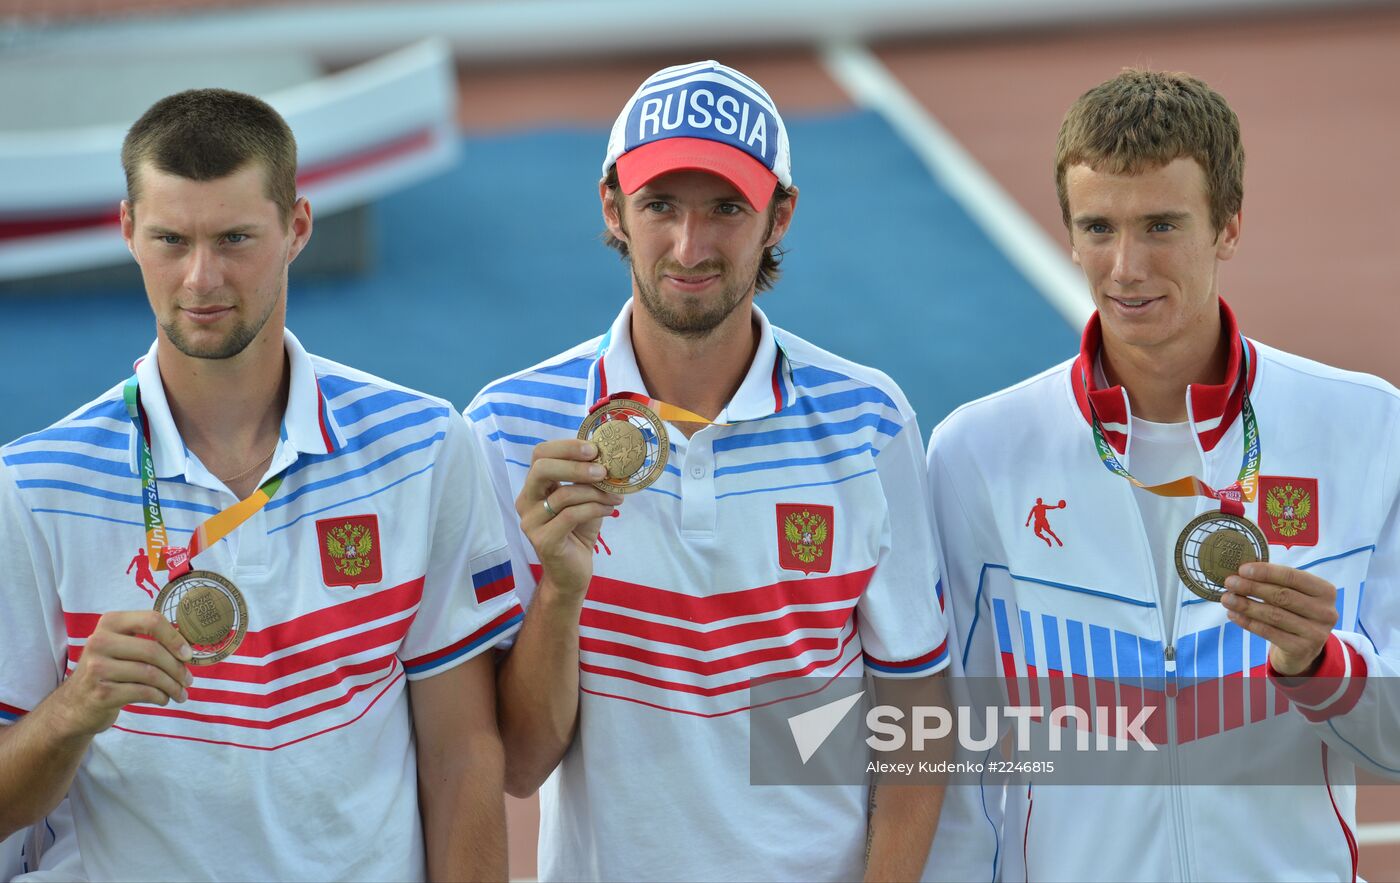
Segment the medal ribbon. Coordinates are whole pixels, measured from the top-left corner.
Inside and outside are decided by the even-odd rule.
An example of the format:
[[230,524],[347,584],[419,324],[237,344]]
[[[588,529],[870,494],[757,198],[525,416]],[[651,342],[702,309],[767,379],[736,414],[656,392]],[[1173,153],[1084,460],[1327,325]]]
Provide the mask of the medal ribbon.
[[1134,486],[1155,494],[1168,497],[1185,497],[1202,496],[1221,501],[1221,510],[1230,514],[1243,515],[1243,502],[1254,501],[1261,462],[1261,448],[1257,423],[1249,397],[1248,384],[1250,352],[1248,344],[1241,336],[1242,350],[1241,369],[1238,381],[1242,388],[1243,457],[1238,478],[1228,487],[1217,490],[1198,477],[1185,476],[1160,484],[1148,486],[1132,475],[1121,463],[1106,438],[1099,418],[1089,396],[1087,370],[1081,365],[1081,382],[1089,408],[1095,445],[1102,462],[1109,471],[1127,480]]
[[168,570],[172,579],[191,571],[191,560],[202,550],[218,542],[263,508],[280,488],[284,476],[280,473],[267,481],[246,498],[207,519],[196,528],[187,548],[169,546],[158,493],[149,428],[139,397],[138,380],[134,375],[124,385],[123,396],[128,412],[138,431],[138,463],[141,482],[148,557],[153,570]]
[[707,425],[730,425],[730,424],[709,420],[689,410],[658,400],[649,398],[638,393],[622,392],[610,395],[596,403],[593,410],[609,402],[619,400],[636,402],[650,409],[664,421],[696,423]]

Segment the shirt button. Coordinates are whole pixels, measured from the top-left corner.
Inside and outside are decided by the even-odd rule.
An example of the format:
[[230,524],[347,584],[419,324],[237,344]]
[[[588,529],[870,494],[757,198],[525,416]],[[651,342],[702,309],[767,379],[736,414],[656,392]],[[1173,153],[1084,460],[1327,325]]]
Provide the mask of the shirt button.
[[704,477],[706,473],[705,467],[698,465],[691,467],[690,473],[693,479],[700,479]]

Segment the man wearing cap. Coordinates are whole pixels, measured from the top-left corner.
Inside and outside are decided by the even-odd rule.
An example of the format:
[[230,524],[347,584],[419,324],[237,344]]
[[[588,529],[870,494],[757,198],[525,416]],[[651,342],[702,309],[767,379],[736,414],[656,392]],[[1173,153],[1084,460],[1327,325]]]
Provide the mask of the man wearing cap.
[[[1078,98],[1060,128],[1055,180],[1075,262],[1083,269],[1096,307],[1076,358],[952,413],[933,433],[928,455],[932,507],[940,532],[956,643],[954,669],[972,678],[1001,679],[1013,705],[1028,691],[1055,705],[1150,710],[1138,730],[1152,745],[1127,772],[1162,785],[1119,784],[1123,778],[1058,779],[1052,774],[952,788],[929,866],[933,879],[1192,880],[1356,880],[1355,767],[1393,776],[1400,768],[1400,705],[1392,686],[1400,666],[1400,392],[1378,378],[1322,365],[1249,339],[1219,293],[1220,262],[1233,258],[1241,237],[1244,159],[1238,119],[1221,95],[1188,74],[1126,70]],[[1128,750],[1127,731],[1093,721],[1094,732]],[[1077,768],[1090,774],[1109,768],[1106,752]],[[1035,530],[1023,513],[1060,500],[1040,513]],[[1039,534],[1046,519],[1053,525],[1054,545]]]
[[[867,787],[754,787],[749,784],[750,681],[799,677],[809,693],[838,675],[926,679],[946,666],[945,636],[923,495],[921,439],[913,411],[895,384],[878,371],[847,362],[771,325],[753,299],[779,275],[776,248],[791,224],[797,200],[783,121],[763,88],[739,72],[710,61],[667,68],[651,76],[626,104],[612,131],[598,189],[609,242],[630,262],[632,296],[603,335],[485,388],[466,411],[485,448],[529,613],[499,672],[508,791],[526,796],[544,784],[539,862],[543,879],[800,879],[913,878],[921,869],[942,789],[882,787],[872,814]],[[598,428],[597,446],[575,436]],[[611,446],[612,430],[628,444]]]

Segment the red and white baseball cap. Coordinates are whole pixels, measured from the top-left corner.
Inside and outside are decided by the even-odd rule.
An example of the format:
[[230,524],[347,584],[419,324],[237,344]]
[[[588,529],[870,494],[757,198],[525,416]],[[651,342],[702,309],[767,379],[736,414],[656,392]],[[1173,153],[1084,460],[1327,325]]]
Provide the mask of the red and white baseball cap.
[[603,167],[604,176],[615,163],[622,192],[630,195],[657,176],[675,171],[694,170],[716,174],[733,184],[756,210],[766,209],[776,184],[792,186],[789,139],[780,115],[766,91],[751,78],[713,60],[669,67],[650,76],[630,98],[613,126]]

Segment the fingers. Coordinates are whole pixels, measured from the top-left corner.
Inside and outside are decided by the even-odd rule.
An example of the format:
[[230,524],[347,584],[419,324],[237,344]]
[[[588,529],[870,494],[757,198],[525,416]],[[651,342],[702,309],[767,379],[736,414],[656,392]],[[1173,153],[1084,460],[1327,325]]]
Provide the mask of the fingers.
[[[1303,616],[1290,610],[1231,591],[1226,593],[1221,600],[1230,620],[1245,629],[1264,638],[1280,650],[1292,657],[1310,660],[1322,649],[1331,634],[1331,624]],[[1330,619],[1334,624],[1336,617],[1333,610]]]
[[122,693],[139,697],[127,700],[124,704],[135,701],[165,706],[172,700],[183,702],[188,699],[187,685],[192,679],[188,672],[182,673],[179,683],[162,666],[149,662],[134,661],[129,659],[107,658],[99,661],[95,673],[103,684],[109,688],[109,693]]
[[542,460],[564,460],[593,461],[597,456],[596,446],[589,442],[578,439],[556,439],[539,443],[534,449],[532,455],[532,463]]
[[[1296,615],[1329,631],[1339,621],[1335,605],[1336,590],[1331,584],[1311,574],[1278,565],[1269,565],[1277,570],[1269,571],[1270,575],[1302,585],[1248,578],[1242,574],[1228,577],[1225,582],[1228,595],[1256,599],[1264,604]],[[1249,565],[1251,574],[1259,574],[1263,569]]]
[[1335,587],[1326,580],[1315,574],[1277,563],[1259,562],[1252,562],[1242,566],[1238,574],[1241,578],[1257,583],[1267,583],[1289,588],[1306,595],[1329,599],[1330,605],[1335,597]]
[[536,542],[547,542],[552,538],[556,539],[591,521],[607,517],[624,499],[619,495],[601,491],[590,485],[565,485],[557,488],[546,499],[551,509],[546,509],[543,502],[521,514],[521,529]]
[[170,655],[186,662],[194,657],[187,642],[173,625],[161,614],[153,611],[129,611],[109,612],[100,618],[94,634],[105,631],[125,635],[144,635],[149,637],[168,651]]
[[[173,641],[150,640],[127,619],[118,620],[133,630],[126,633],[104,626],[104,621],[113,616],[121,618],[127,614],[106,614],[86,643],[79,665],[86,662],[100,680],[128,683],[142,683],[157,688],[170,697],[184,701],[186,688],[193,680],[188,668],[166,644],[173,643],[189,652],[188,646],[169,623],[157,614],[150,612],[174,637]],[[141,672],[141,677],[133,677],[133,672]]]
[[574,439],[542,442],[534,450],[532,464],[526,476],[516,501],[517,514],[523,519],[541,507],[540,503],[561,484],[568,483],[588,484],[606,477],[606,469],[594,460],[598,452],[594,445]]

